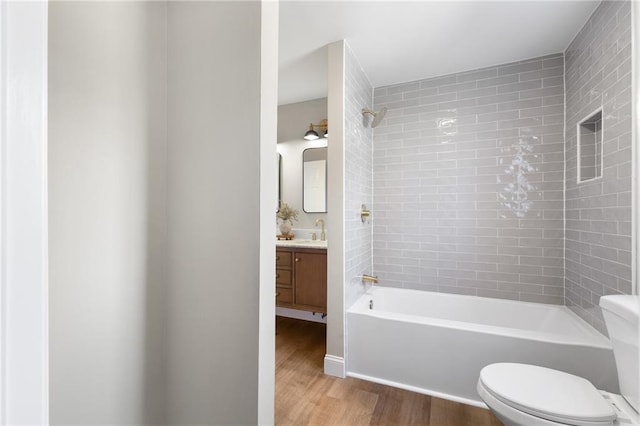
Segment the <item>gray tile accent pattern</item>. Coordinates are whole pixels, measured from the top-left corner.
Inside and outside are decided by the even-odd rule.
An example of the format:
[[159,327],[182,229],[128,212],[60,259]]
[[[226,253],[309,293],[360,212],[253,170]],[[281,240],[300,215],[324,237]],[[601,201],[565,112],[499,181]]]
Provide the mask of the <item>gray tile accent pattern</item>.
[[448,76],[378,88],[374,92],[375,108],[389,107],[388,115],[374,132],[373,266],[381,278],[381,285],[557,304],[564,304],[564,80],[564,61],[562,53]]
[[[365,290],[359,278],[363,273],[372,274],[372,227],[371,223],[363,224],[360,219],[360,208],[363,203],[370,207],[372,203],[373,191],[372,165],[373,133],[371,128],[363,125],[361,110],[366,107],[371,109],[373,101],[373,88],[362,68],[349,46],[345,43],[345,149],[344,154],[345,166],[345,224],[344,228],[345,238],[345,272],[346,276],[345,293],[345,307],[348,308]],[[329,146],[331,141],[329,137]]]
[[[631,117],[631,2],[603,1],[566,51],[566,182],[566,304],[579,315],[602,332],[606,333],[602,315],[598,305],[600,296],[607,294],[631,293],[631,218],[632,160]],[[577,184],[577,123],[601,107],[603,108],[603,178]]]

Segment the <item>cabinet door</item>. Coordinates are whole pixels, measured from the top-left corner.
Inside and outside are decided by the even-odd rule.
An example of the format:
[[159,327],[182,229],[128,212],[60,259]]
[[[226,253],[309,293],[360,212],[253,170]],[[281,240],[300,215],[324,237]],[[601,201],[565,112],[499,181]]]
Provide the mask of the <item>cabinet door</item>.
[[327,268],[326,253],[321,253],[295,252],[295,263],[294,267],[295,273],[295,282],[294,303],[302,307],[320,312],[326,313],[326,302],[327,292],[326,288],[327,276]]
[[286,307],[290,308],[293,307],[293,250],[289,249],[284,249],[278,248],[276,251],[276,306]]

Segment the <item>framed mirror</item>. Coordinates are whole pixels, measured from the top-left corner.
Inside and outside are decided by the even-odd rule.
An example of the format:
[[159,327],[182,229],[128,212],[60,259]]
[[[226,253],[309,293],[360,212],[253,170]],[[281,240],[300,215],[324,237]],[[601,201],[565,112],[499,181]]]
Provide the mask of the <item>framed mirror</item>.
[[303,151],[303,210],[307,213],[326,213],[327,209],[326,205],[327,195],[327,146],[320,148],[308,148]]
[[276,210],[279,209],[281,202],[282,197],[281,194],[282,172],[282,158],[281,154],[277,153],[276,154],[276,160],[278,173],[277,186],[277,205]]

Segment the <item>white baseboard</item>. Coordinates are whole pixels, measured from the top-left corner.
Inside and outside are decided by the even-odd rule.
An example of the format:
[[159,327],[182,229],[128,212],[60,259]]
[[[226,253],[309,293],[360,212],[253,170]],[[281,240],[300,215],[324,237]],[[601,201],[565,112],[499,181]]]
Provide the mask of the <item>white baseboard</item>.
[[276,307],[276,315],[284,317],[298,319],[326,324],[326,314],[323,318],[321,313],[312,313],[312,312],[293,309],[288,308]]
[[346,374],[345,363],[344,358],[326,354],[324,360],[324,372],[325,374],[341,378],[345,378]]

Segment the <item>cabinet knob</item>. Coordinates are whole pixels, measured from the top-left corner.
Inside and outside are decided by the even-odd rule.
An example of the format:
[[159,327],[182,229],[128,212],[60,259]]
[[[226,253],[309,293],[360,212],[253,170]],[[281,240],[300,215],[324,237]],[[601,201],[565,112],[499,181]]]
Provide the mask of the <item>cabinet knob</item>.
[[279,292],[276,292],[275,295],[276,299],[280,294]]
[[295,262],[299,262],[300,260],[300,258],[295,258]]
[[279,273],[276,273],[276,279],[280,277]]
[[276,260],[279,260],[281,258],[278,256],[276,256]]

